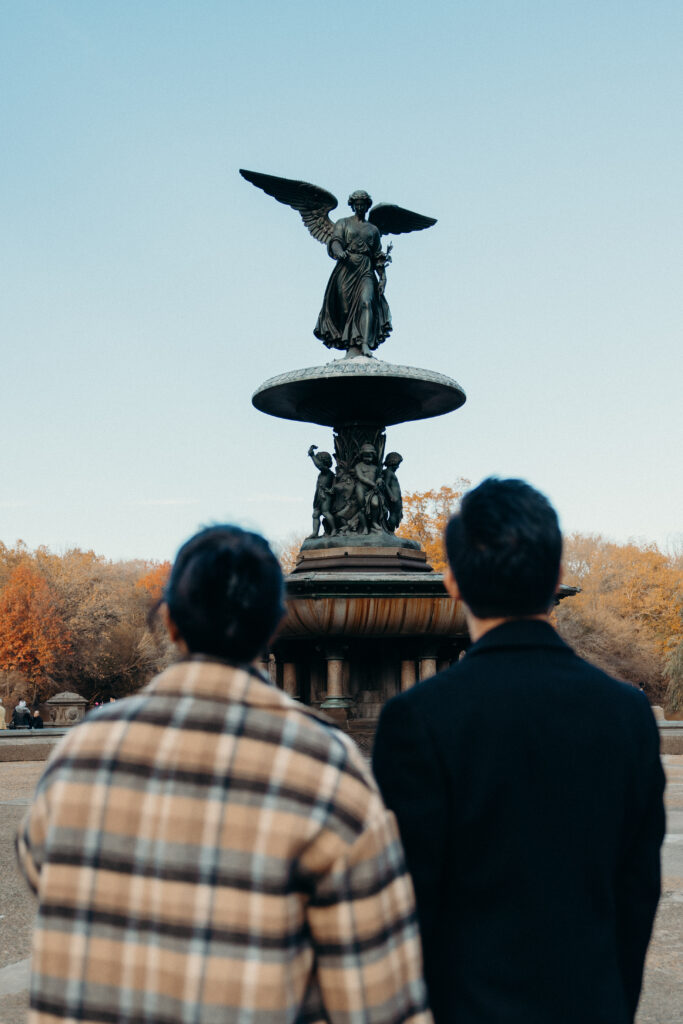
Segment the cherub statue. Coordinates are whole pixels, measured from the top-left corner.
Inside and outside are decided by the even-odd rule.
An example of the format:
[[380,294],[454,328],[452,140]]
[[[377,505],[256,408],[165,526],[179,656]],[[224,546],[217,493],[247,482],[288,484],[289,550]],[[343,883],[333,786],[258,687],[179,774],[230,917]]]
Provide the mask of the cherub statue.
[[332,511],[333,485],[336,477],[332,471],[332,456],[326,450],[316,453],[317,445],[310,445],[308,455],[320,472],[317,479],[313,505],[312,532],[309,538],[318,538],[321,519],[325,534],[334,535],[337,531]]
[[354,470],[357,481],[355,489],[359,512],[360,533],[381,532],[384,507],[381,494],[382,486],[382,481],[377,464],[377,455],[373,445],[368,443],[361,446],[359,454],[359,460],[356,464]]
[[337,472],[333,489],[333,517],[339,534],[344,535],[357,532],[360,527],[359,505],[356,499],[356,478],[347,472]]
[[348,356],[369,356],[388,336],[392,329],[390,311],[384,295],[387,264],[391,262],[391,243],[383,253],[380,236],[421,230],[435,224],[436,220],[390,204],[378,204],[373,207],[371,197],[364,191],[354,191],[347,200],[354,214],[334,222],[327,215],[339,205],[336,197],[318,186],[295,180],[240,169],[242,177],[279,201],[298,211],[312,236],[327,246],[329,254],[337,263],[330,277],[314,333],[327,347],[346,351]]
[[402,506],[402,494],[396,471],[404,459],[398,452],[391,452],[385,457],[382,475],[384,499],[388,514],[385,525],[388,532],[394,533],[403,518]]

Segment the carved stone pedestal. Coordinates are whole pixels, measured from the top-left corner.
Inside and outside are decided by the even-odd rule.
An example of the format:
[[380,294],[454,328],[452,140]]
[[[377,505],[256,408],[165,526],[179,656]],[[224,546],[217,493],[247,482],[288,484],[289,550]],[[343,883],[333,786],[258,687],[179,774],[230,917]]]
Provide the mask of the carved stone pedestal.
[[406,547],[390,544],[379,546],[375,537],[369,536],[366,543],[341,543],[333,546],[327,543],[328,539],[319,538],[318,543],[306,540],[299,554],[294,572],[296,574],[320,571],[350,571],[384,573],[403,573],[408,572],[431,573],[433,568],[427,563],[425,553],[418,548]]
[[387,699],[423,678],[427,667],[452,663],[468,643],[463,609],[447,595],[439,573],[418,573],[332,572],[294,573],[287,578],[287,615],[273,648],[277,684],[284,688],[294,666],[300,700],[320,708],[367,747],[371,742],[379,712]]
[[76,725],[84,718],[87,700],[77,693],[65,691],[50,697],[42,706],[45,724],[49,726],[60,727]]

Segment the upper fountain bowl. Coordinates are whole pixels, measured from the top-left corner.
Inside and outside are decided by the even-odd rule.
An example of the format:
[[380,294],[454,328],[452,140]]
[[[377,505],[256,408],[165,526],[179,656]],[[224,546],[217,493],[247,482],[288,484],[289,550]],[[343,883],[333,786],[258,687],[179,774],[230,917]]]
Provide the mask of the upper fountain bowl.
[[360,422],[380,424],[384,426],[442,415],[461,407],[466,399],[465,392],[455,380],[432,371],[388,363],[374,358],[358,356],[354,358],[342,358],[323,365],[285,373],[267,380],[253,393],[252,403],[258,410],[277,417],[334,427],[346,423]]

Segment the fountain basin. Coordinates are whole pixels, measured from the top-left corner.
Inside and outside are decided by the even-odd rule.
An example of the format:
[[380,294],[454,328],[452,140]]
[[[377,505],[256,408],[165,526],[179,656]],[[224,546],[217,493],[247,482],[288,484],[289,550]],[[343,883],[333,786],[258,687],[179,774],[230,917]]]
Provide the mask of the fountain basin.
[[277,417],[335,427],[341,424],[359,422],[380,424],[384,426],[442,415],[461,407],[466,399],[465,392],[457,382],[441,373],[389,363],[373,358],[359,356],[354,358],[343,358],[324,365],[311,367],[279,375],[264,382],[252,395],[252,404],[261,411]]
[[387,573],[352,573],[324,571],[291,575],[287,580],[287,615],[278,635],[278,640],[312,637],[323,638],[398,637],[444,638],[467,637],[467,631],[462,603],[453,601],[444,588],[442,575],[437,573],[406,575]]

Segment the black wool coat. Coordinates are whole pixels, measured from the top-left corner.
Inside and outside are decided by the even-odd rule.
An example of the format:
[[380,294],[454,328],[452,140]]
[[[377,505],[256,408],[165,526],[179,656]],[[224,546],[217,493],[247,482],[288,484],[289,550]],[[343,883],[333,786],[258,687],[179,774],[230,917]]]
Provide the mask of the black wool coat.
[[372,764],[387,805],[396,813],[415,887],[429,993],[436,1024],[626,1024],[633,1020],[640,992],[643,964],[660,890],[660,846],[664,835],[663,778],[657,727],[644,694],[579,659],[546,621],[511,620],[485,634],[458,664],[390,700],[381,713]]

